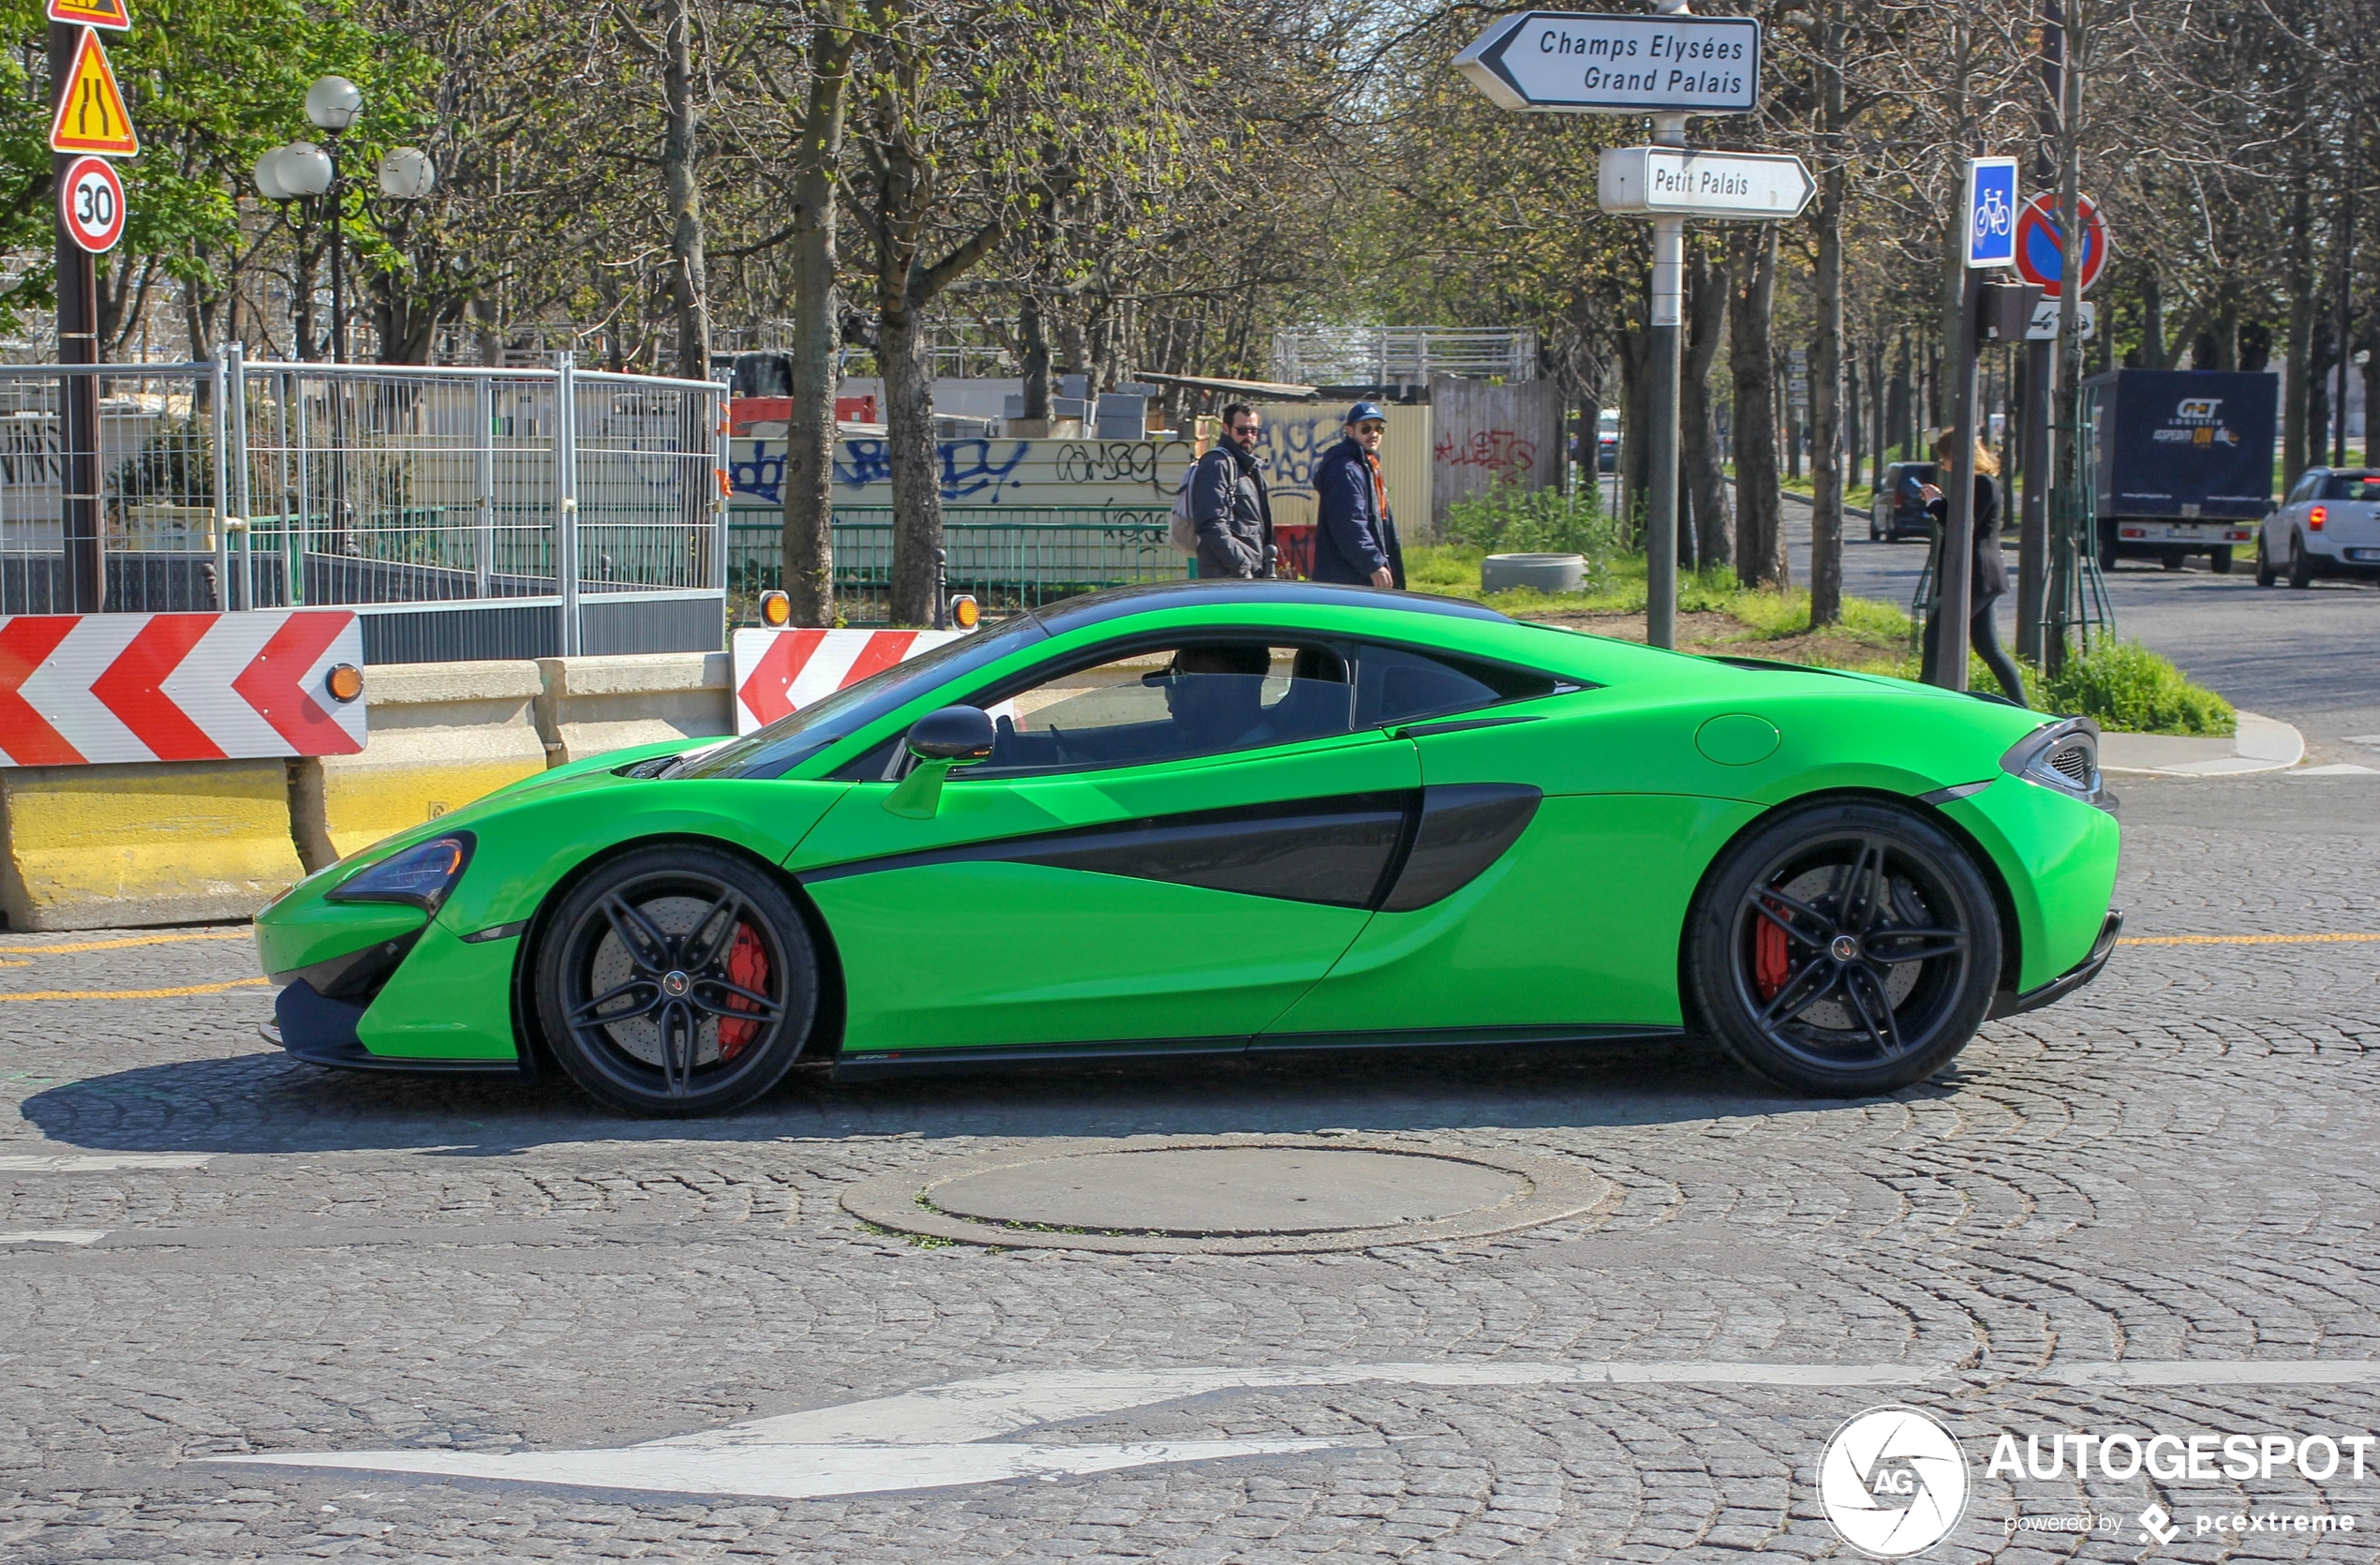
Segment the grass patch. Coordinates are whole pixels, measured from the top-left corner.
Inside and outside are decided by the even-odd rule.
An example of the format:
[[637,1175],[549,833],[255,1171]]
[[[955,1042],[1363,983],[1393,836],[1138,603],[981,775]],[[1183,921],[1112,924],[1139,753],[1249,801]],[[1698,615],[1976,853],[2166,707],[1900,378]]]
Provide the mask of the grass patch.
[[[2194,683],[2168,660],[2135,642],[2105,642],[2068,661],[2057,678],[2045,678],[2037,665],[2018,658],[2030,708],[2046,714],[2090,716],[2107,731],[2200,737],[2229,737],[2237,732],[2237,712],[2220,693]],[[1846,661],[1828,664],[1857,672],[1917,681],[1923,660],[1911,650],[1872,662]],[[1969,688],[1998,692],[1998,683],[1988,667],[1970,651]]]

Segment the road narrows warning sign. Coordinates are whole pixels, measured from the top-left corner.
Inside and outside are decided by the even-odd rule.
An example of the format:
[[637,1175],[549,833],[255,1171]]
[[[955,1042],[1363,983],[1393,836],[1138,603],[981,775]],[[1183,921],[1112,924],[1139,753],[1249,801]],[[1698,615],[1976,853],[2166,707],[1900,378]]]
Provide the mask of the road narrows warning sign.
[[123,97],[97,31],[84,29],[64,93],[60,96],[50,140],[52,150],[63,153],[84,153],[128,157],[138,155],[140,144]]
[[47,18],[52,22],[126,32],[132,25],[126,0],[48,0]]

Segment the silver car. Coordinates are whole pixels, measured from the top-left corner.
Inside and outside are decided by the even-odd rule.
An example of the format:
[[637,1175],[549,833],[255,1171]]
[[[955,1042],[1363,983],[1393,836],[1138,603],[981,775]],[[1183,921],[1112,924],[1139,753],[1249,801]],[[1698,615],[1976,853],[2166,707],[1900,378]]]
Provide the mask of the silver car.
[[2284,574],[2292,589],[2304,589],[2320,575],[2380,580],[2380,469],[2332,469],[2317,467],[2305,470],[2281,504],[2262,523],[2257,539],[2256,582],[2268,588]]

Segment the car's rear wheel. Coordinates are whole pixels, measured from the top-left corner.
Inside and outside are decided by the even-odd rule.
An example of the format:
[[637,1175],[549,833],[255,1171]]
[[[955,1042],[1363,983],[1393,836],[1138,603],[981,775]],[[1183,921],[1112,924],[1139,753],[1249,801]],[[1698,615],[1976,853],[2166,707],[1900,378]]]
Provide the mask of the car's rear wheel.
[[2289,587],[2294,589],[2304,589],[2311,587],[2313,577],[2313,563],[2304,546],[2302,537],[2293,535],[2287,575]]
[[602,866],[568,893],[547,922],[536,962],[537,1006],[546,1039],[558,1063],[580,1087],[609,1105],[642,1115],[690,1116],[723,1111],[752,1100],[780,1082],[798,1054],[814,1019],[818,989],[816,958],[803,920],[786,891],[762,870],[732,855],[695,845],[636,851]]
[[1969,1042],[1986,1016],[1999,980],[2002,935],[1989,887],[1967,852],[1939,827],[1910,811],[1878,803],[1822,803],[1782,814],[1736,845],[1699,899],[1689,926],[1688,977],[1701,1020],[1741,1064],[1782,1085],[1823,1096],[1854,1096],[1895,1090],[1937,1073]]

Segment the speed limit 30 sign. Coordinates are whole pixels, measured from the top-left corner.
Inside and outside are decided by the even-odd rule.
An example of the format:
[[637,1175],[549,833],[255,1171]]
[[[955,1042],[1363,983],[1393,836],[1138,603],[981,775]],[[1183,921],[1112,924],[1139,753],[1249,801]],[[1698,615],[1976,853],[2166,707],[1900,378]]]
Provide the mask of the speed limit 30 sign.
[[113,248],[122,237],[126,215],[124,187],[113,167],[105,158],[86,156],[70,165],[59,186],[60,216],[66,231],[80,247],[96,255]]

